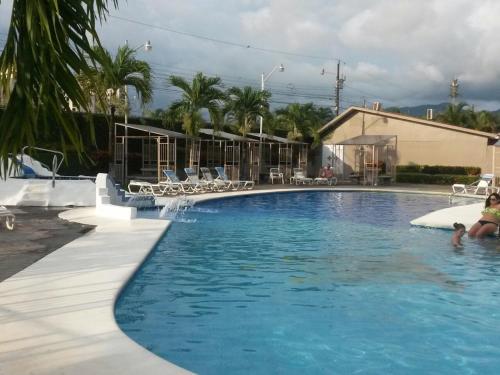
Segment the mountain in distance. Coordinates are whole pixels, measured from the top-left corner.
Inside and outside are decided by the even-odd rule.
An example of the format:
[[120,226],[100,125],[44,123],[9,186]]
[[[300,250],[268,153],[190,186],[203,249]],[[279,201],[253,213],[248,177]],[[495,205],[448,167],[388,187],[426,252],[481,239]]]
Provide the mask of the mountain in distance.
[[425,104],[416,106],[398,107],[394,107],[386,108],[385,110],[389,111],[392,109],[399,108],[401,114],[404,114],[417,117],[421,117],[426,115],[428,109],[433,109],[434,115],[444,111],[449,104],[450,103],[444,102],[445,103],[433,104]]
[[[416,106],[396,107],[389,107],[383,110],[390,111],[395,109],[399,109],[401,114],[404,114],[416,117],[422,117],[427,115],[427,109],[433,109],[434,117],[439,113],[443,112],[450,103],[446,102],[436,104],[425,104]],[[496,109],[498,110],[488,111],[495,115],[500,114],[500,109]]]

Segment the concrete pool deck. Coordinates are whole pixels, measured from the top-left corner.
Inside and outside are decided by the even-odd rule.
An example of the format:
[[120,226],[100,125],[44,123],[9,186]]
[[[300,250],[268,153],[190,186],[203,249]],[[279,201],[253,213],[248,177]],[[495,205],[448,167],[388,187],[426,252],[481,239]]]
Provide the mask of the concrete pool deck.
[[[96,225],[95,229],[55,251],[4,281],[0,283],[0,375],[43,374],[185,374],[189,372],[174,365],[155,355],[128,338],[119,328],[114,318],[114,303],[122,288],[147,256],[170,224],[167,220],[136,219],[131,221],[100,218],[94,216],[94,208],[81,208],[63,212],[59,215],[64,219],[88,225]],[[449,194],[449,190],[429,189],[418,186],[392,186],[372,188],[339,186],[315,189],[334,191],[379,191],[430,194]],[[196,202],[221,197],[264,193],[310,190],[287,186],[269,186],[251,191],[206,194],[188,197]]]

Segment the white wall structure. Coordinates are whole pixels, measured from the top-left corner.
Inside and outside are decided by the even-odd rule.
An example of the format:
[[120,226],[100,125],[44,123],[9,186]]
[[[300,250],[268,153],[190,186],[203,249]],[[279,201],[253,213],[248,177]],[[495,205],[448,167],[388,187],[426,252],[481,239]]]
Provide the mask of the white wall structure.
[[[0,205],[25,206],[95,206],[95,183],[89,179],[70,177],[53,181],[50,177],[53,177],[53,173],[42,165],[43,164],[27,155],[22,156],[18,154],[17,158],[18,162],[13,167],[11,157],[8,161],[7,172],[5,170],[1,159],[0,162],[0,172],[4,179],[0,178]],[[25,178],[28,176],[24,170],[29,171],[30,178]],[[23,160],[22,167],[19,160]],[[56,173],[56,178],[59,177]]]
[[96,216],[118,219],[129,220],[136,218],[137,214],[137,207],[124,206],[123,196],[119,194],[119,190],[116,188],[115,184],[108,174],[100,173],[97,175],[95,187]]
[[322,147],[322,166],[326,166],[327,164],[331,165],[336,175],[343,175],[344,171],[343,154],[343,145],[324,144]]
[[54,188],[51,180],[41,179],[8,178],[0,180],[0,205],[25,206],[95,206],[95,184],[89,180],[56,180]]

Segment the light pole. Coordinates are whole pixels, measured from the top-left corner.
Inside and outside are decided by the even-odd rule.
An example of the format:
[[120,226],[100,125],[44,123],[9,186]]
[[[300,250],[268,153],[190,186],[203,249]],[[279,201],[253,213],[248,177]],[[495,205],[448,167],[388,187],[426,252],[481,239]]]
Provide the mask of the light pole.
[[[282,63],[281,65],[276,65],[266,76],[264,72],[261,75],[261,91],[264,91],[265,87],[265,83],[276,70],[279,70],[279,72],[284,72],[285,69]],[[260,124],[259,129],[259,137],[262,142],[263,126],[263,116],[260,116],[259,121]]]
[[[258,172],[258,181],[260,184],[260,176],[262,164],[262,146],[263,124],[263,115],[259,116],[259,149]],[[264,73],[261,74],[261,91],[264,91],[265,87],[265,82],[270,78],[273,73],[277,70],[280,72],[284,72],[285,68],[284,68],[283,64],[281,64],[273,67],[273,68],[267,75]]]
[[[124,120],[125,124],[128,124],[128,92],[128,86],[126,83],[124,87],[125,93],[125,107]],[[146,52],[150,52],[152,49],[152,45],[150,41],[149,40],[145,43],[141,44],[131,50],[136,53],[139,49],[144,48],[145,53]],[[126,79],[136,77],[143,78],[142,74],[138,73],[131,73],[123,77]],[[128,40],[126,40],[126,44],[128,47]]]

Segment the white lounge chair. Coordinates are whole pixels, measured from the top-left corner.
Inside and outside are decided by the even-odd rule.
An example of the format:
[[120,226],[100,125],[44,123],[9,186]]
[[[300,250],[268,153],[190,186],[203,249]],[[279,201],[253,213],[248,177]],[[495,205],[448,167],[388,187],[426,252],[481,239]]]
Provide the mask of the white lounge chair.
[[196,185],[186,181],[181,181],[177,176],[173,170],[166,169],[162,171],[167,180],[159,183],[168,186],[173,189],[176,189],[183,193],[188,193],[188,194],[200,192],[201,190],[196,187]]
[[270,173],[269,177],[272,184],[274,184],[274,180],[281,180],[281,183],[284,184],[284,175],[279,168],[270,168]]
[[130,180],[128,185],[128,189],[130,194],[139,195],[143,195],[162,196],[167,193],[171,192],[175,193],[176,191],[172,189],[166,184],[153,184],[149,182],[136,180]]
[[248,190],[253,188],[255,184],[254,181],[248,180],[230,180],[226,174],[224,168],[222,167],[215,167],[216,172],[217,170],[218,176],[216,179],[218,179],[227,183],[228,183],[230,189],[235,190],[242,189],[246,189]]
[[323,184],[324,185],[329,185],[329,186],[338,184],[337,183],[337,179],[334,175],[334,177],[328,178],[324,177],[320,177],[314,178],[314,184],[318,184],[319,185]]
[[313,183],[313,179],[305,176],[304,172],[303,172],[302,168],[293,168],[293,175],[290,179],[290,184],[295,183],[296,185],[301,184],[311,184]]
[[491,190],[491,185],[494,175],[492,174],[483,174],[480,179],[468,185],[464,184],[453,184],[452,189],[454,194],[474,194],[472,195],[481,194],[488,195],[492,189]]
[[184,168],[184,170],[187,176],[187,180],[185,181],[191,183],[194,188],[200,192],[205,192],[203,191],[211,190],[211,186],[205,181],[200,180],[199,177],[198,173],[195,172],[194,169],[189,167],[190,168]]
[[13,230],[15,225],[15,215],[9,210],[5,207],[4,206],[0,206],[0,218],[4,219],[5,221],[5,225],[8,230]]
[[207,182],[213,191],[225,191],[229,189],[230,187],[230,182],[227,182],[220,179],[214,179],[208,167],[202,167],[201,166],[200,171],[202,174],[202,181],[203,181]]

